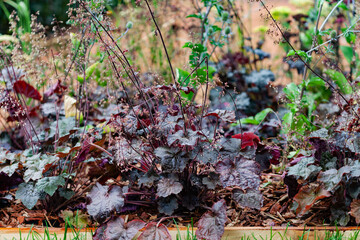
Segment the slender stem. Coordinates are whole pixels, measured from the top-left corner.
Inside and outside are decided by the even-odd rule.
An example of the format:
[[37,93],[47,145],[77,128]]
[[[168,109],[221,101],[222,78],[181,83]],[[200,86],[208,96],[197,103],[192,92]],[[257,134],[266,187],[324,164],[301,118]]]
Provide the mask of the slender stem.
[[[321,14],[322,8],[324,3],[323,1],[319,9],[317,19],[315,28],[314,33],[312,44],[311,48],[313,48],[317,42],[317,36],[319,21]],[[305,90],[305,86],[303,86],[301,90],[301,93],[299,98],[299,102],[301,102]],[[306,79],[307,72],[308,68],[306,67],[305,67],[303,75],[303,81],[307,80]],[[312,55],[312,52],[309,54]]]
[[199,124],[200,126],[201,129],[202,127],[202,121],[204,113],[205,105],[206,105],[207,95],[208,87],[209,83],[209,79],[208,62],[208,58],[206,55],[205,59],[207,71],[206,69],[206,87],[204,96],[204,100],[202,108],[201,116]]
[[323,23],[322,24],[319,29],[319,31],[321,31],[330,17],[337,8],[343,1],[344,0],[342,0],[338,1],[338,2],[327,16]]
[[159,34],[164,50],[169,64],[173,79],[175,85],[176,93],[175,93],[177,96],[179,101],[181,112],[183,116],[184,122],[184,131],[185,135],[187,131],[185,114],[182,102],[181,97],[179,94],[178,87],[179,83],[176,80],[175,72],[174,72],[168,52],[163,38],[162,33],[157,23],[153,13],[150,6],[148,2],[148,0],[145,0],[146,4],[151,15],[153,21]]
[[147,0],[145,0],[145,2],[151,15],[153,21],[155,25],[159,35],[165,52],[170,68],[173,78],[175,85],[177,84],[176,79],[175,73],[173,69],[169,54],[168,53],[165,43],[163,38],[162,33],[156,21],[153,13],[149,4]]

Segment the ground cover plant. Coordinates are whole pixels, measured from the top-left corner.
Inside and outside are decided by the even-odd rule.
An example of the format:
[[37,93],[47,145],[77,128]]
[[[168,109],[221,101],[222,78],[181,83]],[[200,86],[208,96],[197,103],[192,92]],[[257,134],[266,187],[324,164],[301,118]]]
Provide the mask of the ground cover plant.
[[[318,224],[356,225],[360,222],[358,181],[360,174],[358,130],[358,68],[357,37],[360,6],[353,1],[309,1],[303,4],[301,12],[292,12],[287,6],[272,7],[261,1],[251,1],[248,6],[258,6],[260,14],[269,27],[261,26],[253,37],[241,16],[238,1],[219,1],[211,0],[193,1],[187,18],[195,27],[196,33],[192,39],[179,46],[162,28],[165,17],[160,18],[161,13],[168,10],[167,1],[136,1],[119,3],[118,12],[134,11],[135,19],[126,19],[105,1],[71,0],[68,5],[66,26],[54,19],[51,38],[47,28],[38,23],[35,15],[23,22],[19,10],[9,14],[11,36],[3,35],[0,48],[1,87],[0,92],[1,119],[0,186],[1,226],[31,223],[61,226],[67,218],[75,227],[97,226],[93,239],[132,239],[142,229],[139,239],[171,239],[167,227],[194,221],[196,239],[221,239],[225,226],[247,225]],[[285,86],[275,85],[278,68],[292,81]],[[176,47],[188,53],[183,65],[175,65]],[[275,41],[280,50],[274,57],[266,49],[267,43]],[[144,35],[150,46],[150,54],[136,41]],[[271,64],[270,58],[282,60],[279,66]],[[148,59],[146,52],[151,56],[145,71],[143,62]],[[180,28],[173,24],[171,35]]]

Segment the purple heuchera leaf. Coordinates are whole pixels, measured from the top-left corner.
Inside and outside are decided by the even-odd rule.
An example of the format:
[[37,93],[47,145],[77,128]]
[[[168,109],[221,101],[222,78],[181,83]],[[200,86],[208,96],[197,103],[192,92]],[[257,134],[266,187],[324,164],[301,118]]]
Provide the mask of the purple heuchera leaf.
[[104,186],[98,183],[95,185],[89,193],[88,196],[91,200],[91,203],[87,207],[88,213],[97,221],[102,221],[110,215],[113,210],[120,211],[124,204],[124,197],[122,188],[118,186]]
[[167,139],[169,145],[171,145],[175,143],[175,141],[178,145],[182,147],[187,146],[191,146],[191,147],[196,145],[197,141],[200,137],[199,133],[196,131],[188,130],[186,136],[183,130],[180,130],[173,134],[170,134]]
[[126,225],[122,217],[118,217],[115,219],[113,219],[107,223],[107,227],[105,231],[105,239],[110,240],[129,240],[133,239],[140,229],[141,230],[146,224],[146,223],[140,220],[133,220],[129,222]]
[[206,212],[201,218],[198,223],[198,228],[196,232],[196,236],[200,239],[211,240],[220,240],[222,236],[224,233],[224,227],[227,219],[226,212],[226,203],[223,199],[213,204],[211,211]]
[[263,204],[263,196],[259,190],[256,190],[250,189],[245,192],[239,189],[235,189],[233,193],[233,199],[237,201],[242,207],[247,207],[257,209],[259,209],[259,211]]
[[290,175],[291,175],[298,179],[301,178],[305,180],[311,178],[309,177],[315,176],[320,172],[321,168],[321,167],[315,165],[315,158],[313,157],[302,157],[300,161],[296,164],[288,168],[288,170],[287,174]]
[[159,224],[159,226],[156,222],[152,222],[148,224],[147,225],[145,229],[141,235],[139,236],[137,240],[167,240],[172,239],[170,234],[169,233],[167,228],[163,224]]
[[157,185],[157,195],[160,197],[166,197],[172,194],[177,194],[181,192],[183,188],[182,184],[175,179],[171,178],[164,178],[160,180]]
[[169,216],[173,214],[174,212],[178,207],[178,203],[176,198],[174,197],[170,197],[168,198],[163,198],[158,201],[158,209],[160,213],[163,213]]
[[224,187],[237,186],[244,190],[249,189],[258,189],[260,185],[260,180],[259,173],[260,173],[258,164],[252,160],[241,159],[237,159],[233,161],[229,159],[225,159],[224,161],[219,162],[216,166],[216,170],[220,175],[220,179],[223,186]]
[[179,151],[179,150],[161,147],[157,147],[154,152],[156,156],[160,158],[161,162],[162,171],[165,172],[179,172],[183,171],[187,164],[186,160],[190,160],[188,158],[184,158],[184,152]]
[[209,113],[205,115],[205,117],[210,116],[214,116],[222,120],[223,121],[227,122],[232,123],[236,122],[235,116],[235,112],[233,111],[225,110],[221,110],[217,109],[217,110],[210,112]]
[[318,176],[318,180],[324,183],[325,190],[330,191],[334,189],[341,181],[344,174],[350,173],[352,169],[352,167],[347,165],[343,167],[338,170],[334,169],[330,169],[324,172],[320,172]]

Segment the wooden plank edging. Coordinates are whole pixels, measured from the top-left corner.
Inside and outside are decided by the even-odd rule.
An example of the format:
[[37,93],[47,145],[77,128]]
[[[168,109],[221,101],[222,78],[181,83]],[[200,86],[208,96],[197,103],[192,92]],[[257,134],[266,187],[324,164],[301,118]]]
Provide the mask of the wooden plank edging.
[[[304,234],[304,227],[283,227],[227,227],[222,239],[233,240],[239,240],[242,236],[250,237],[250,239],[270,239],[271,235],[273,235],[273,240],[282,240],[285,235],[289,239],[297,239]],[[305,239],[316,239],[314,238],[324,239],[325,233],[327,231],[336,231],[337,228],[346,237],[351,237],[360,227],[326,227],[322,226],[320,227],[306,227],[305,232]],[[20,238],[19,228],[0,228],[0,240],[7,240],[14,239],[19,240]],[[62,239],[64,232],[64,228],[48,228],[50,235],[56,234],[58,238],[56,239]],[[85,240],[85,233],[86,235],[86,239],[91,239],[91,231],[94,232],[95,228],[89,228],[88,230],[81,230]],[[22,233],[22,239],[26,239],[26,238],[31,228],[20,228]],[[175,240],[178,232],[177,228],[169,228],[169,231],[173,239]],[[35,227],[31,229],[44,237],[45,228],[37,228]],[[187,228],[183,227],[180,230],[181,235],[185,236]],[[67,236],[69,240],[74,235],[69,228]],[[194,227],[194,234],[196,230]],[[358,239],[360,240],[360,235]]]

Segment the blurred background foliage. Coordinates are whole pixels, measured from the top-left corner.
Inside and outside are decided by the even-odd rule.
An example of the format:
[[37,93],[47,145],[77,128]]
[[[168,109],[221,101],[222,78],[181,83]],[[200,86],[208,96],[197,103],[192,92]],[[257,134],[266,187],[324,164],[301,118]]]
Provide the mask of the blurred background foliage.
[[[61,24],[66,24],[67,16],[68,4],[69,0],[53,0],[49,1],[39,0],[28,0],[31,14],[36,14],[34,13],[39,12],[38,20],[45,26],[50,26],[54,18],[60,22],[64,22]],[[9,21],[5,11],[8,11],[10,13],[16,9],[12,6],[19,4],[20,2],[24,2],[26,7],[26,0],[0,0],[0,34],[9,34]],[[107,4],[109,9],[116,7],[119,4],[126,4],[129,2],[135,2],[135,0],[107,0]]]

